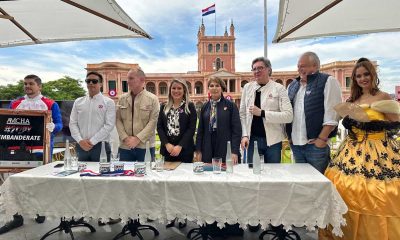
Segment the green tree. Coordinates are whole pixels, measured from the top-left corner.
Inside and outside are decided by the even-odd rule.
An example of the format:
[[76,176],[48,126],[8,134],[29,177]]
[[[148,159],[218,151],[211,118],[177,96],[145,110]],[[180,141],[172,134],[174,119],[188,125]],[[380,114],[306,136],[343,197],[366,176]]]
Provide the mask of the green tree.
[[[41,91],[43,95],[50,98],[54,100],[74,100],[79,97],[84,96],[86,92],[84,88],[80,84],[81,80],[72,78],[68,76],[63,76],[65,77],[59,79],[47,82],[42,84],[42,91]],[[5,86],[0,86],[0,100],[11,100],[24,95],[24,85],[23,80],[19,80],[17,84],[9,84]]]
[[17,84],[9,84],[5,86],[0,86],[0,99],[3,100],[11,100],[24,95],[24,91],[23,89],[24,83],[23,85],[23,80],[19,80]]
[[81,80],[72,78],[68,76],[64,76],[64,77],[57,80],[51,81],[44,83],[42,89],[42,93],[43,95],[55,100],[74,100],[79,97],[84,96],[86,92],[84,88],[80,85]]

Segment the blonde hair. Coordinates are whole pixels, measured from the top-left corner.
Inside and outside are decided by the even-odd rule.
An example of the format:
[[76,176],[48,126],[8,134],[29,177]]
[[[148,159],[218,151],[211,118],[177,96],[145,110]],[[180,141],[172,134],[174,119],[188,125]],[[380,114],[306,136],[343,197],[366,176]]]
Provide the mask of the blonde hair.
[[174,102],[171,94],[172,85],[175,83],[181,84],[183,86],[184,92],[183,96],[183,100],[185,100],[185,107],[184,109],[186,114],[190,114],[189,105],[189,94],[188,87],[185,80],[179,79],[173,79],[170,85],[169,90],[168,96],[168,100],[166,104],[164,109],[164,113],[167,114],[172,107]]

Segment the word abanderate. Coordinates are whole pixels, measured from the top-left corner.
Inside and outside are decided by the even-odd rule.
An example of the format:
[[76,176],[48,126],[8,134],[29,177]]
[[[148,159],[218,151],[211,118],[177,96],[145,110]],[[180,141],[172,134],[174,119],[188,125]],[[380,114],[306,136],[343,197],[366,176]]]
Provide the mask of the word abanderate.
[[42,136],[37,136],[21,135],[0,135],[0,140],[16,140],[33,141],[40,141],[41,137]]

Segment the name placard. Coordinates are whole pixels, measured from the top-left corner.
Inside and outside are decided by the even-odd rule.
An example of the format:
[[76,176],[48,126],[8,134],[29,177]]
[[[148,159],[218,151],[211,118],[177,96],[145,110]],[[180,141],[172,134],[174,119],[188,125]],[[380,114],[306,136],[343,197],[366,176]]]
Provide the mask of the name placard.
[[50,122],[51,116],[51,111],[35,110],[22,110],[0,109],[0,169],[9,168],[33,168],[47,163],[50,155],[50,135],[45,126],[47,122]]

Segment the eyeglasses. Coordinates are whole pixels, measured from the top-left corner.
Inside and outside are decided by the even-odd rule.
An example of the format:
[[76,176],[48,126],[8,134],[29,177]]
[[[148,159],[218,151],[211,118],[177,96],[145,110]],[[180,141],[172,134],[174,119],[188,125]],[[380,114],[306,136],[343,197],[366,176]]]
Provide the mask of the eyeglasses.
[[86,79],[85,81],[87,84],[92,83],[92,84],[96,84],[100,81],[96,79]]
[[259,72],[264,70],[266,68],[262,66],[258,66],[260,67],[255,67],[250,70],[253,72]]

